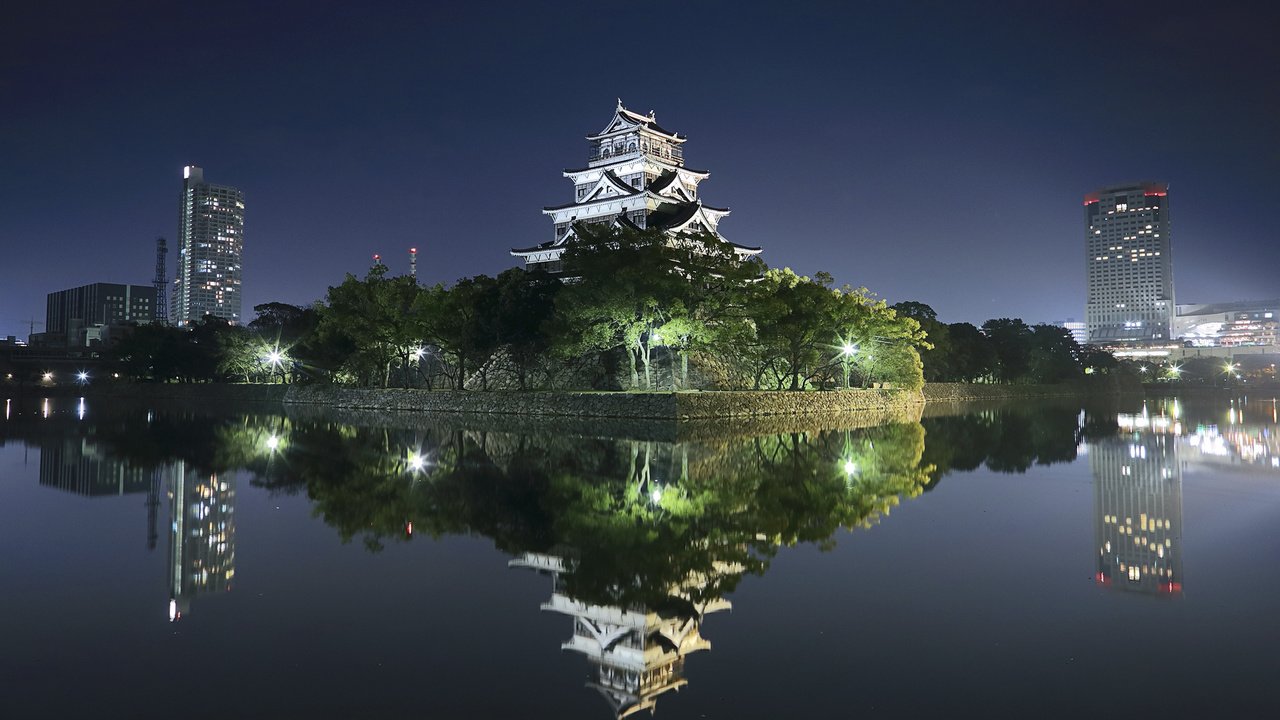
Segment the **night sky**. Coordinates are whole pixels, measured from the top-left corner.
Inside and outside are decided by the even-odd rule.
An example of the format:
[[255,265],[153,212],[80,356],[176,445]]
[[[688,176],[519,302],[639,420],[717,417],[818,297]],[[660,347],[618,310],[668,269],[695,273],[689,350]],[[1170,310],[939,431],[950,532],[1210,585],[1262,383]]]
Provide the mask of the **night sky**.
[[614,3],[312,2],[295,3],[51,2],[8,6],[0,23],[0,335],[27,336],[27,319],[43,320],[46,293],[92,282],[152,282],[155,236],[169,237],[173,274],[182,165],[201,164],[208,182],[238,186],[246,195],[244,310],[271,300],[308,304],[350,272],[361,276],[379,251],[395,273],[408,272],[407,248],[418,246],[421,279],[434,283],[515,266],[507,250],[551,239],[553,226],[540,209],[573,199],[562,169],[585,166],[588,135],[609,121],[616,99],[690,138],[685,147],[688,166],[712,171],[700,193],[707,203],[733,209],[719,229],[735,243],[763,246],[765,262],[868,287],[888,301],[923,300],[950,322],[1019,316],[1031,323],[1084,317],[1083,194],[1100,186],[1147,179],[1169,181],[1176,295],[1180,303],[1280,297],[1280,244],[1275,228],[1280,186],[1280,12],[1263,3],[672,2]]

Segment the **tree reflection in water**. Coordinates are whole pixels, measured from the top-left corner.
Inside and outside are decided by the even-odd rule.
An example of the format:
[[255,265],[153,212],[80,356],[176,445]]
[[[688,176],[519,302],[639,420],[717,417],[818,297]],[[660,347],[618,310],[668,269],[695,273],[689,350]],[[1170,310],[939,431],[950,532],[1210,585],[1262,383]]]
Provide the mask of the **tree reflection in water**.
[[206,475],[246,470],[253,484],[275,493],[306,494],[316,514],[346,541],[360,540],[371,552],[418,536],[483,535],[513,558],[510,564],[550,575],[552,595],[543,608],[573,617],[573,632],[563,646],[587,657],[592,670],[589,684],[603,693],[619,717],[654,706],[657,696],[684,685],[684,657],[711,646],[701,635],[702,618],[729,605],[726,598],[746,574],[763,574],[780,547],[804,543],[832,547],[841,528],[870,527],[900,502],[935,486],[945,474],[984,466],[1000,472],[1021,472],[1032,466],[1073,460],[1079,443],[1091,434],[1115,434],[1114,413],[1088,414],[1075,405],[1034,406],[1024,411],[1020,406],[864,428],[678,442],[473,430],[447,424],[408,427],[358,426],[327,420],[293,420],[273,414],[194,415],[140,411],[52,428],[47,417],[29,426],[5,422],[0,433],[53,438],[83,434],[122,464],[148,471],[180,464]]

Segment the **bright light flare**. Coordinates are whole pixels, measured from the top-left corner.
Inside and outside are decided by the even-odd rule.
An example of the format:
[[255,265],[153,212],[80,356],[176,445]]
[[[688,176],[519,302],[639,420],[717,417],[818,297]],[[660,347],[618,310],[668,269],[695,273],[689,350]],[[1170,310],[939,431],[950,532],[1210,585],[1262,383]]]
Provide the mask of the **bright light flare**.
[[408,455],[407,464],[409,469],[415,472],[423,470],[426,465],[426,459],[420,453],[411,453]]
[[266,443],[267,447],[272,451],[276,451],[280,446],[281,440],[277,435],[273,434],[267,438]]
[[857,347],[849,343],[845,343],[842,347],[841,351],[846,357],[851,356],[857,352]]
[[87,382],[89,378],[89,374],[85,371],[81,371],[77,373],[77,377],[78,381],[82,383]]
[[854,475],[857,471],[857,467],[856,463],[851,460],[846,460],[843,464],[843,469],[846,475]]

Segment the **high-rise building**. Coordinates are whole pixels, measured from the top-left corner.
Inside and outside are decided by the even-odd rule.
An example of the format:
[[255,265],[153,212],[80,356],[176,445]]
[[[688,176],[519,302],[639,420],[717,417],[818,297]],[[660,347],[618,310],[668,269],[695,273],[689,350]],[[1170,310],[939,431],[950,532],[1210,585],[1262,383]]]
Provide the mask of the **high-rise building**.
[[[627,110],[619,100],[612,118],[601,132],[587,136],[591,149],[586,167],[564,170],[562,174],[574,184],[574,202],[543,208],[554,224],[554,239],[532,247],[512,249],[511,255],[523,258],[527,269],[560,270],[560,257],[581,226],[598,224],[634,228],[659,228],[673,235],[707,233],[727,243],[717,230],[718,222],[729,213],[728,209],[704,205],[699,196],[698,185],[710,175],[707,171],[690,169],[684,165],[683,146],[687,138],[658,125],[652,112],[646,115]],[[729,243],[739,257],[756,256],[762,249]]]
[[243,193],[236,188],[205,183],[201,167],[187,165],[184,169],[184,180],[180,209],[177,268],[169,309],[171,325],[183,326],[197,322],[207,314],[239,324],[242,318],[241,307],[244,207]]
[[1170,341],[1175,308],[1168,205],[1168,187],[1165,183],[1145,182],[1104,188],[1085,196],[1087,293],[1086,321],[1090,343],[1108,345]]

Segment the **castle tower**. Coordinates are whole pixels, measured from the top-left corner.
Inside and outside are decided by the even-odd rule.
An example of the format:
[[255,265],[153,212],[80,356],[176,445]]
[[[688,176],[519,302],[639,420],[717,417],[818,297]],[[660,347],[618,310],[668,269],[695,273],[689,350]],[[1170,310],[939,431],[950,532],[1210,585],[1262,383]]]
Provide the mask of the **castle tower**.
[[[582,226],[597,224],[635,228],[658,228],[673,235],[707,233],[727,243],[718,230],[719,221],[729,213],[728,209],[704,205],[699,196],[699,184],[709,176],[708,172],[685,167],[683,146],[687,138],[657,125],[653,112],[643,115],[626,109],[619,100],[612,118],[601,132],[587,136],[591,149],[586,167],[564,170],[562,174],[574,184],[574,200],[569,203],[544,208],[543,213],[553,219],[554,239],[532,247],[512,249],[511,254],[524,260],[526,268],[559,272],[561,254]],[[749,257],[761,253],[761,248],[742,246],[730,243],[738,257]]]

